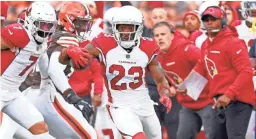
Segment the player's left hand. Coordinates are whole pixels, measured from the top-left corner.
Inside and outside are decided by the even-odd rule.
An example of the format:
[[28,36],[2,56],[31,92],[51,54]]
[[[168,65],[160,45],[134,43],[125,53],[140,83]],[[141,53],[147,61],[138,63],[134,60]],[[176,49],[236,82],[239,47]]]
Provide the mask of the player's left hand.
[[84,117],[87,121],[89,121],[91,116],[92,116],[93,112],[92,106],[85,101],[80,97],[71,89],[66,89],[68,90],[64,91],[63,96],[65,100],[66,101],[70,104],[73,104],[77,109],[81,111]]
[[55,97],[56,95],[55,93],[57,92],[53,83],[49,78],[45,79],[42,79],[40,85],[40,94],[46,93],[49,94],[49,101],[54,102]]
[[218,98],[213,106],[213,109],[223,107],[225,107],[230,103],[231,99],[227,96],[224,94]]
[[164,105],[167,109],[167,113],[169,113],[171,109],[172,105],[172,101],[171,100],[168,96],[164,95],[163,95],[161,96],[160,97],[159,102]]

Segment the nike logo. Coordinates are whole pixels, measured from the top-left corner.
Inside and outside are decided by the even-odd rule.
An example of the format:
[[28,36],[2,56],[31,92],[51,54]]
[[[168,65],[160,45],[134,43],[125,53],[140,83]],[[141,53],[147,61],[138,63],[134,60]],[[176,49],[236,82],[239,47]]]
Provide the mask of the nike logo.
[[8,29],[9,34],[12,35],[13,35],[13,32],[12,32]]
[[175,64],[175,62],[169,62],[171,63],[167,63],[166,66],[170,66]]
[[183,50],[187,51],[188,50],[188,46]]
[[210,53],[219,54],[220,54],[220,51],[210,51]]
[[243,50],[241,49],[236,52],[238,54]]

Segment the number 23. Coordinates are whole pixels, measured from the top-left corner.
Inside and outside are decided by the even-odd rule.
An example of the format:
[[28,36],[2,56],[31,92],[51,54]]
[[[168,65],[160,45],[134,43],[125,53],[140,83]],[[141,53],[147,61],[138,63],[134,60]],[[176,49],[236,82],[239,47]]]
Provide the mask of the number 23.
[[109,69],[109,73],[114,73],[114,71],[118,71],[119,72],[118,75],[117,75],[110,81],[111,87],[111,89],[116,90],[126,90],[127,88],[127,84],[128,84],[130,88],[135,89],[139,87],[143,84],[143,78],[142,80],[143,71],[142,67],[138,66],[131,67],[128,71],[128,75],[135,75],[133,74],[138,73],[138,76],[133,78],[135,79],[133,80],[137,80],[136,84],[135,82],[126,83],[122,83],[119,85],[117,85],[117,82],[122,79],[125,75],[125,68],[121,65],[111,65]]

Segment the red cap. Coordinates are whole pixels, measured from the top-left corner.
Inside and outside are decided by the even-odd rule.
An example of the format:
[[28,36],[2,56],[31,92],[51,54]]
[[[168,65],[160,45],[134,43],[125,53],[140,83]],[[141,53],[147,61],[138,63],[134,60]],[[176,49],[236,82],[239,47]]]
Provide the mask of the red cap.
[[193,15],[198,18],[199,22],[200,21],[200,17],[198,11],[194,10],[189,10],[191,11],[187,11],[184,15],[183,18],[183,22],[185,18],[187,15]]
[[5,1],[1,1],[1,13],[0,20],[5,20],[7,17],[8,7],[8,3]]
[[224,14],[222,9],[218,7],[208,7],[203,13],[201,19],[203,20],[206,15],[210,15],[214,17],[219,19],[222,18],[223,18]]

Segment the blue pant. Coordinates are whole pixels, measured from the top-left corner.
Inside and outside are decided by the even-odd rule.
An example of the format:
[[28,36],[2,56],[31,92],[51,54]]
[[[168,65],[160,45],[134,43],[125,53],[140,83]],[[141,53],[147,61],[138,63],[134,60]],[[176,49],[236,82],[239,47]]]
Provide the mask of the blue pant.
[[177,139],[195,139],[195,138],[200,130],[201,130],[202,125],[204,126],[204,130],[206,134],[207,139],[213,139],[212,124],[214,117],[212,110],[212,105],[209,105],[204,108],[199,110],[194,110],[184,107],[180,110],[179,117],[179,125],[177,133]]
[[[231,102],[224,111],[225,120],[224,123],[216,122],[217,120],[216,119],[211,122],[213,122],[213,126],[212,128],[214,132],[215,138],[213,139],[245,139],[245,137],[249,122],[253,107],[251,105],[238,101],[233,101],[235,102]],[[218,110],[213,110],[213,112],[216,116],[217,111]]]

